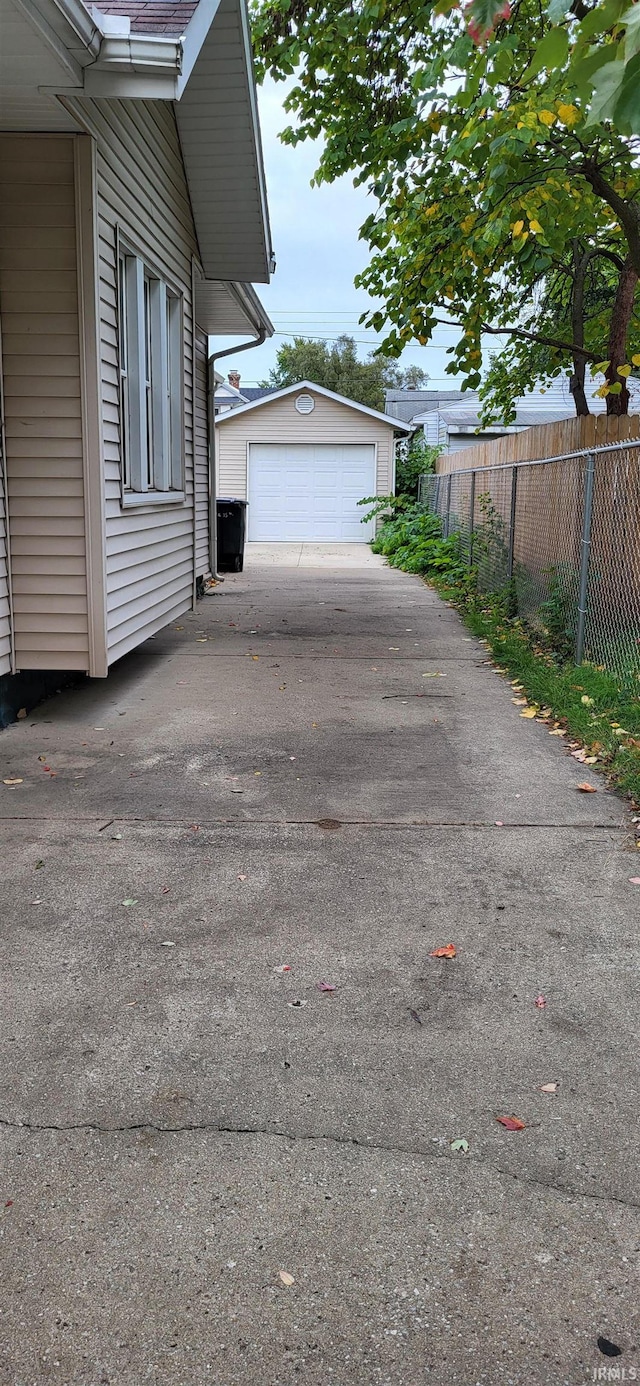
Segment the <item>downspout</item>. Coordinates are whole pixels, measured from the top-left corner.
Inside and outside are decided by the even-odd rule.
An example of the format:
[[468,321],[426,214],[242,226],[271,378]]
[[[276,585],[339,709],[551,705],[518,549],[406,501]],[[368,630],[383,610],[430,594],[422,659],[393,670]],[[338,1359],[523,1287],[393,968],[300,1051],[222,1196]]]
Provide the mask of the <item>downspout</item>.
[[216,491],[217,469],[215,411],[215,363],[221,359],[261,345],[265,342],[267,335],[266,327],[262,324],[256,338],[218,352],[208,358],[209,442],[209,546],[210,570],[213,578],[217,577],[217,511],[216,507],[217,495]]

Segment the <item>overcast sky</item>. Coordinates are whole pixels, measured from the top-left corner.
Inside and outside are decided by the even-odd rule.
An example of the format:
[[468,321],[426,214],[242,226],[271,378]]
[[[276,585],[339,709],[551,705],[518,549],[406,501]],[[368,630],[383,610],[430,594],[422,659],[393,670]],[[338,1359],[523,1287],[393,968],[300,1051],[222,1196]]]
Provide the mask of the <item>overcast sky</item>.
[[[270,285],[256,287],[276,330],[276,335],[262,346],[219,363],[221,372],[237,367],[246,386],[261,382],[274,364],[278,346],[293,335],[334,338],[345,331],[357,338],[362,358],[378,343],[375,333],[358,325],[358,316],[373,303],[365,292],[354,288],[353,279],[367,264],[367,248],[358,238],[359,228],[372,207],[362,188],[355,189],[348,177],[322,188],[309,187],[318,159],[317,147],[307,142],[294,148],[282,144],[277,134],[289,121],[281,106],[286,87],[269,81],[260,89],[259,98],[273,242],[278,267]],[[455,334],[442,327],[433,341],[438,344],[425,348],[415,344],[406,349],[400,364],[418,363],[430,376],[433,387],[455,387],[456,381],[443,373],[447,360],[443,347],[454,340]],[[229,345],[220,340],[212,339],[212,345]]]

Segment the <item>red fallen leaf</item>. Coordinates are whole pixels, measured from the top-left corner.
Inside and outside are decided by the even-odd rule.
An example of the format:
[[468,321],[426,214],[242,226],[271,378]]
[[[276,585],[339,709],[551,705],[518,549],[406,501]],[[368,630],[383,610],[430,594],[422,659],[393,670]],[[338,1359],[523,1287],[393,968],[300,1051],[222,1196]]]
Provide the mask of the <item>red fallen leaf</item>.
[[542,994],[538,994],[534,1001],[534,1005],[538,1008],[542,1009],[542,1008],[546,1007],[546,1000]]
[[455,958],[457,949],[453,943],[450,943],[439,947],[431,951],[430,956],[438,958]]
[[577,785],[577,790],[583,793],[594,793],[598,790],[588,782],[582,782]]
[[13,1201],[14,1200],[10,1199],[5,1202],[5,1208],[9,1208],[9,1207],[13,1206]]
[[161,893],[165,894],[170,892],[171,887],[164,885],[161,889]]
[[44,764],[43,767],[43,771],[45,772],[49,772],[50,774],[51,768],[48,764]]
[[335,991],[337,987],[333,984],[330,984],[323,981],[316,982],[316,988],[321,992],[331,993]]
[[506,1115],[496,1117],[497,1122],[501,1124],[506,1129],[510,1131],[519,1131],[525,1129],[525,1123],[515,1116],[510,1116]]

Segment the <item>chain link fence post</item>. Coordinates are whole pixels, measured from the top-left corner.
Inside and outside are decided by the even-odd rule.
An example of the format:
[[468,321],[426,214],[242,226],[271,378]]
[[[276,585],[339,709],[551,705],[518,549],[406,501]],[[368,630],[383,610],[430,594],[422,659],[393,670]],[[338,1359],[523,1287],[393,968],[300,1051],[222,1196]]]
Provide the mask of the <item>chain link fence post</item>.
[[579,593],[575,650],[575,664],[580,665],[583,659],[588,596],[589,573],[595,466],[595,454],[590,452],[586,454],[586,463],[584,483],[583,522],[582,530]]
[[510,583],[513,577],[514,555],[515,528],[516,514],[517,488],[517,480],[518,470],[515,464],[512,469],[511,486],[510,511],[509,545],[508,548],[508,565],[507,578]]
[[452,486],[452,478],[453,474],[451,471],[448,475],[447,489],[446,514],[446,518],[444,530],[444,537],[449,538],[450,524],[451,500]]
[[474,468],[471,474],[470,511],[469,544],[469,566],[471,569],[473,562],[474,527],[475,513],[475,501],[476,479],[476,472]]

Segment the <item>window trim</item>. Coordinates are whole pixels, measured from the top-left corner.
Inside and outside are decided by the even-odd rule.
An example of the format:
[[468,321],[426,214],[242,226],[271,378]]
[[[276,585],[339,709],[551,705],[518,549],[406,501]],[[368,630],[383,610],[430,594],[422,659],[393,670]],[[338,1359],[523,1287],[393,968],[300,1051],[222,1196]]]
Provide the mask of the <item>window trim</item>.
[[[165,272],[159,270],[150,256],[116,228],[116,254],[118,330],[117,334],[120,428],[120,508],[186,503],[184,327],[185,296],[181,287]],[[121,320],[121,275],[124,279],[123,292],[125,323]],[[153,390],[154,377],[167,385]],[[122,356],[125,348],[126,354],[123,371]]]

